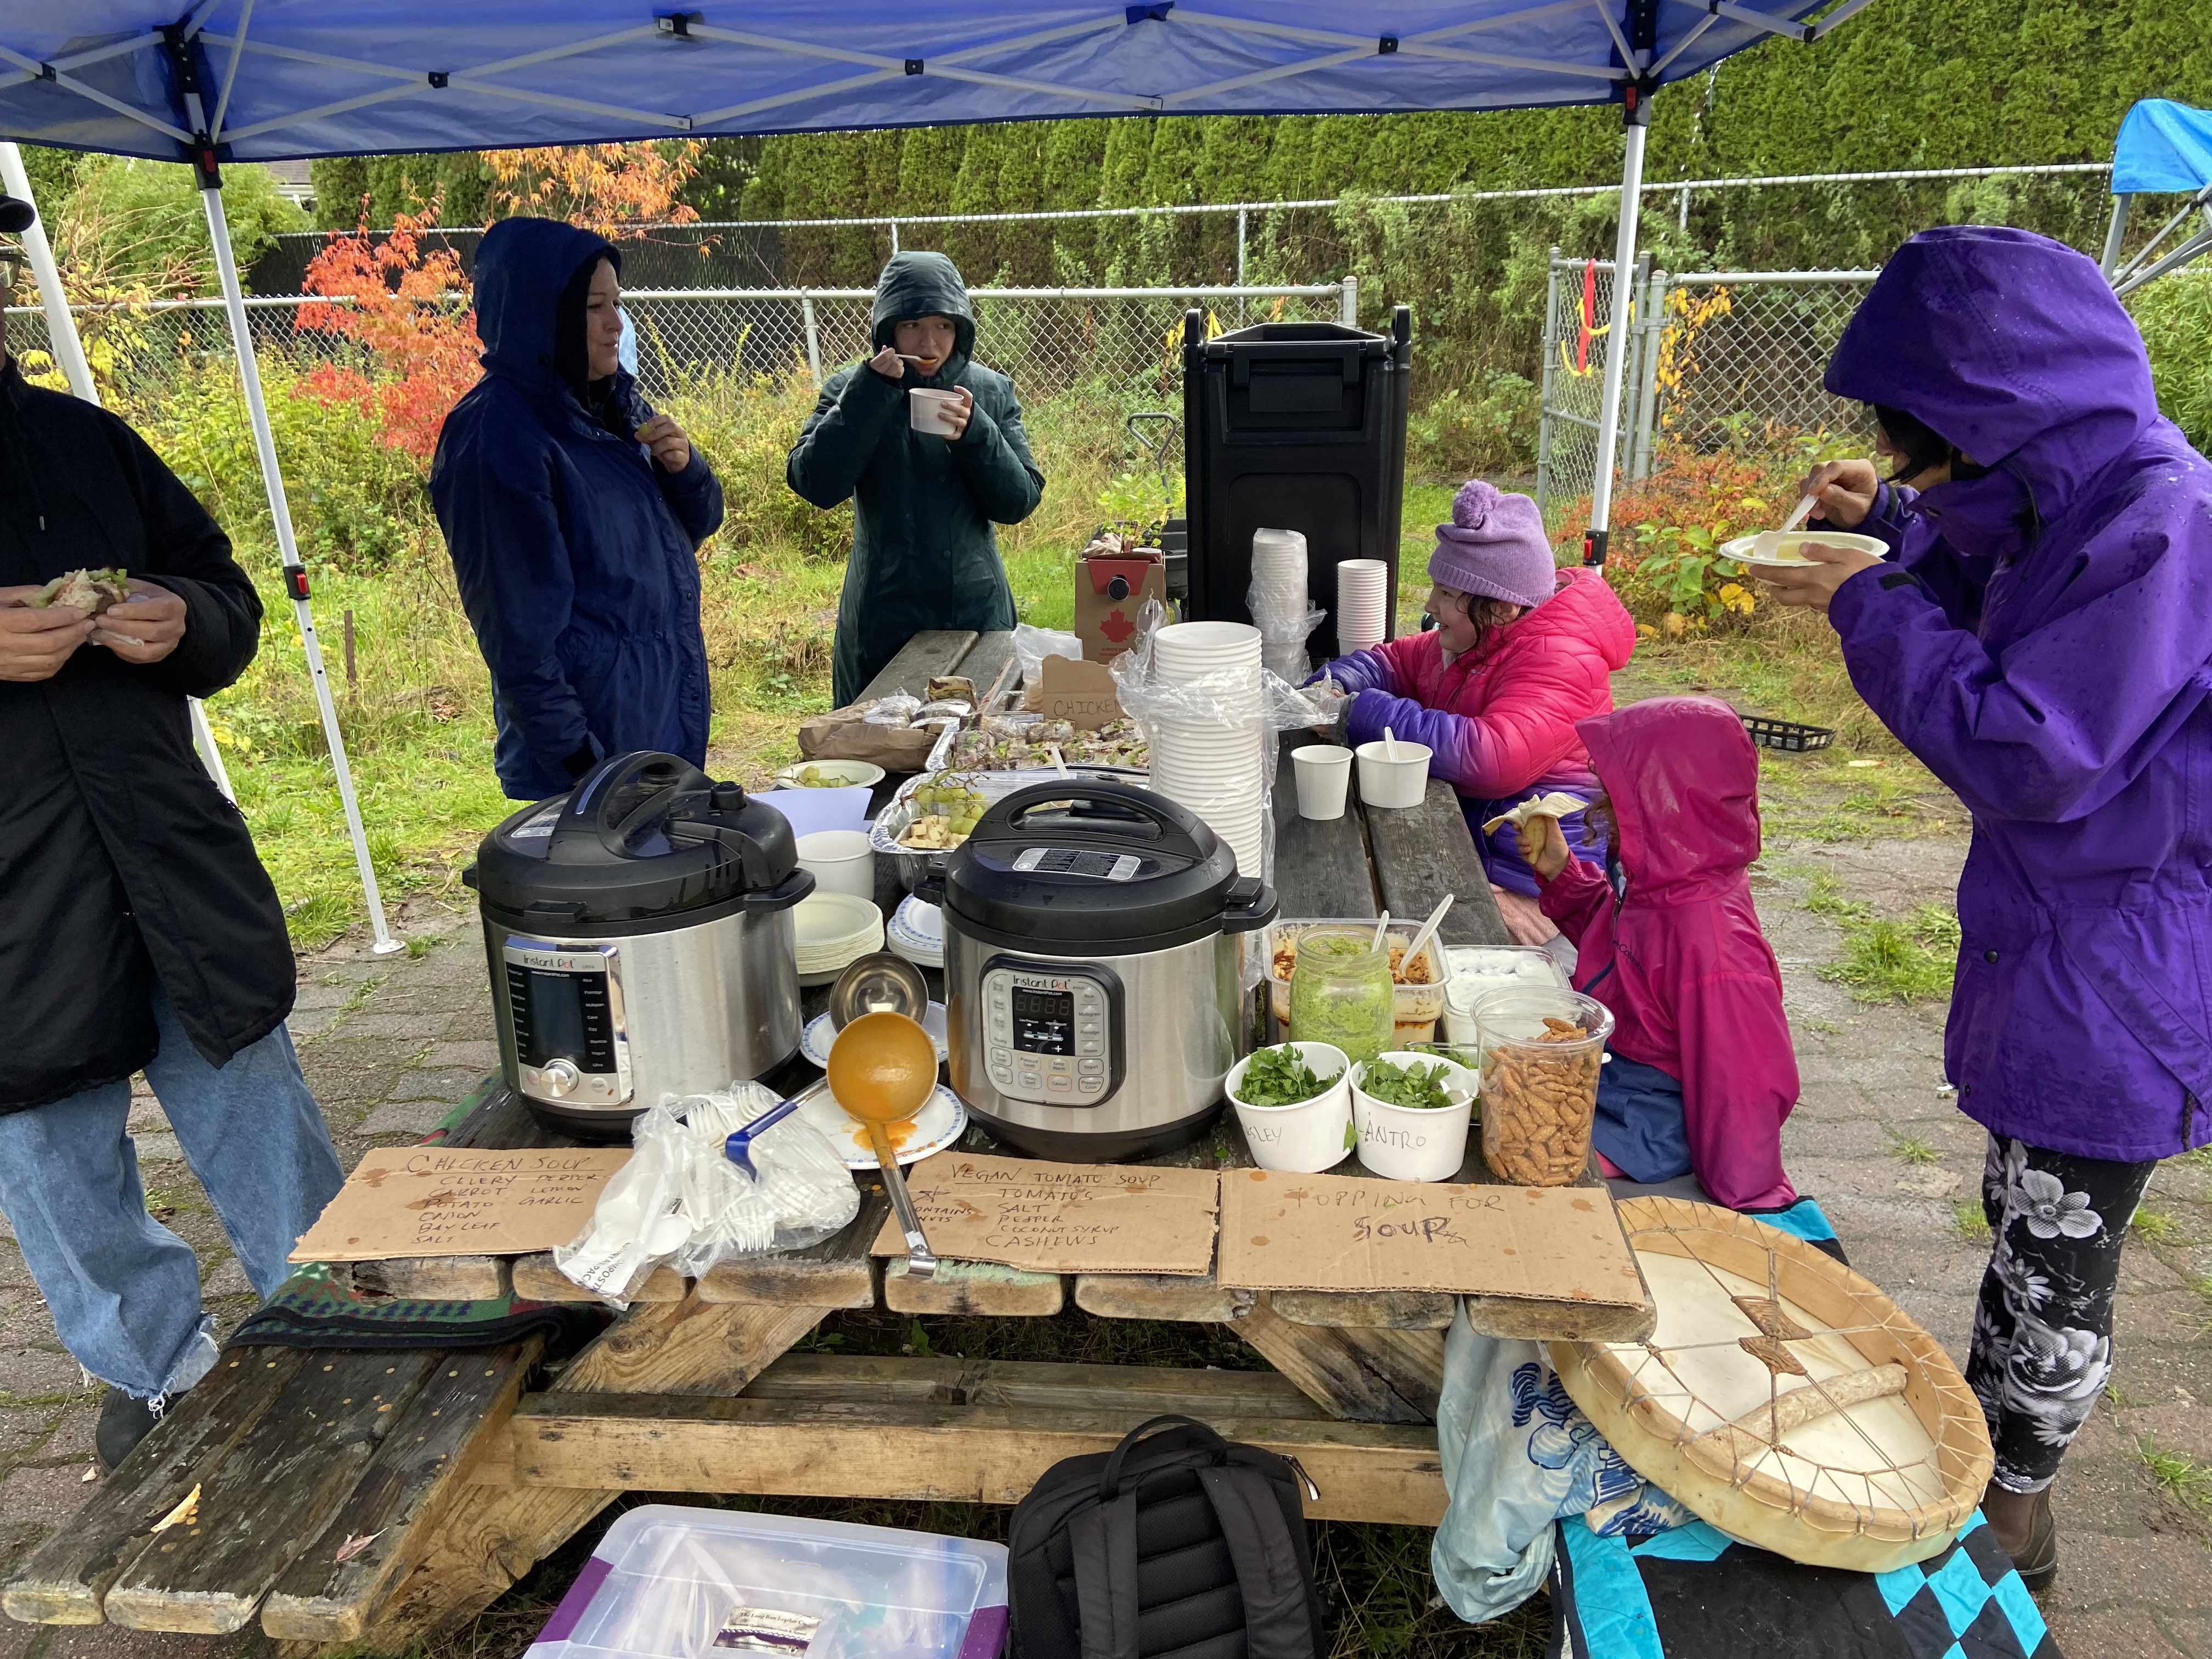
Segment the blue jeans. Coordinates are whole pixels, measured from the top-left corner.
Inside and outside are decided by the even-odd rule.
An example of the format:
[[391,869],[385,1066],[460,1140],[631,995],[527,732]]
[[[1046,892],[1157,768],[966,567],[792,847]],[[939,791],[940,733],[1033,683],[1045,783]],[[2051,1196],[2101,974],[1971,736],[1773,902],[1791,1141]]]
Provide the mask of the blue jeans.
[[[158,1399],[188,1389],[211,1368],[216,1352],[201,1304],[199,1267],[191,1248],[147,1213],[134,1144],[127,1131],[131,1089],[121,1081],[0,1117],[0,1203],[70,1353],[93,1376],[134,1397]],[[146,1074],[254,1290],[265,1298],[289,1276],[288,1253],[342,1185],[342,1170],[283,1026],[216,1068],[196,1051],[158,985],[152,994],[160,1048]]]

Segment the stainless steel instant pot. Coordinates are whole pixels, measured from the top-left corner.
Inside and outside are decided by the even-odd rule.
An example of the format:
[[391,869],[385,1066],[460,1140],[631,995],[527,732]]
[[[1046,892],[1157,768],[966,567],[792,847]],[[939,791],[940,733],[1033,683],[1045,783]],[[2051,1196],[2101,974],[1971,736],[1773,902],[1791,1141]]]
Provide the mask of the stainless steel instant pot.
[[626,1139],[632,1118],[667,1094],[698,1093],[761,1075],[795,1051],[801,1032],[792,908],[814,889],[813,876],[797,867],[794,835],[783,814],[672,755],[641,751],[605,760],[569,793],[520,811],[486,837],[464,879],[478,891],[505,1079],[539,1115],[573,1134]]
[[1276,914],[1274,894],[1258,879],[1238,878],[1232,851],[1177,803],[1134,786],[1082,780],[1030,786],[990,807],[967,841],[934,869],[924,891],[943,904],[952,1087],[998,1138],[1034,1155],[1079,1162],[1152,1157],[1196,1139],[1220,1110],[1224,1075],[1246,1050],[1243,947]]

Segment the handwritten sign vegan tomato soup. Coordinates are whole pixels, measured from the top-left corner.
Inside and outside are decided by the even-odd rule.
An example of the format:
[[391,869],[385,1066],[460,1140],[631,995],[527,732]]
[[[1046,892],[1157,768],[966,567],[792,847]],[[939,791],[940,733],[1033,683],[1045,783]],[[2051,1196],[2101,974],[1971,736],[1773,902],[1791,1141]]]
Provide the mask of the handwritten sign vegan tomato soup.
[[1397,1290],[1638,1305],[1643,1302],[1639,1277],[1607,1194],[1603,1189],[1425,1183],[1240,1170],[1222,1173],[1219,1281],[1238,1288],[1355,1291]]
[[289,1257],[293,1261],[345,1261],[453,1255],[532,1255],[573,1242],[589,1222],[603,1186],[631,1156],[629,1148],[500,1150],[447,1149],[417,1146],[370,1151]]
[[[920,1161],[907,1172],[908,1183],[930,1249],[941,1258],[997,1263],[1031,1272],[1204,1274],[1212,1264],[1218,1181],[1213,1171],[1106,1165],[1069,1165],[1028,1159],[943,1152]],[[908,1246],[896,1220],[888,1218],[872,1249],[877,1255],[903,1255]]]

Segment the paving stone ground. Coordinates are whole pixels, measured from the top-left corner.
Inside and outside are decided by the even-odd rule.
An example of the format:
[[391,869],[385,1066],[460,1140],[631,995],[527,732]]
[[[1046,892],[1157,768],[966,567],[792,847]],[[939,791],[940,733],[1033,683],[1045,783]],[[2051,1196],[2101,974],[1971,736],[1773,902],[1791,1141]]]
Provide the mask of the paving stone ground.
[[[1836,925],[1802,908],[1811,879],[1826,873],[1850,896],[1893,915],[1952,896],[1964,842],[1938,836],[1857,846],[1776,845],[1756,883],[1759,910],[1783,965],[1804,1096],[1785,1133],[1785,1161],[1800,1189],[1821,1200],[1857,1266],[1963,1358],[1987,1243],[1961,1228],[1961,1212],[1977,1216],[1984,1139],[1942,1091],[1941,1007],[1864,1006],[1819,975],[1842,947]],[[2212,1164],[2177,1159],[2157,1174],[2144,1210],[2167,1221],[2159,1241],[2131,1239],[2118,1316],[2118,1370],[2107,1399],[2072,1450],[2058,1487],[2063,1570],[2043,1608],[2071,1659],[2212,1655]],[[378,958],[351,944],[304,961],[294,1037],[348,1167],[369,1146],[410,1140],[430,1127],[494,1066],[488,989],[472,921],[451,910],[417,908],[402,920],[410,954]],[[95,1397],[60,1347],[11,1239],[0,1226],[0,1577],[85,1498]],[[208,1302],[227,1329],[251,1310],[244,1279],[150,1098],[132,1114],[151,1205],[200,1251]],[[0,1659],[230,1659],[241,1639],[157,1636],[105,1627],[40,1629],[0,1621]],[[2153,1471],[2154,1457],[2184,1491],[2169,1493]]]

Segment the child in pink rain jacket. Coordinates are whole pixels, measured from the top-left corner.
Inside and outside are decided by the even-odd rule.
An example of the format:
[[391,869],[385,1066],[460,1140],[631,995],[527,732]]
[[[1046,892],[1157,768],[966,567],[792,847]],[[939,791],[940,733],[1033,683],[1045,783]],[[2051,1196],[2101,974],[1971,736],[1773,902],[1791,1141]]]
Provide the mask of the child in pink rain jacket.
[[1717,700],[1690,697],[1654,700],[1578,722],[1577,730],[1605,797],[1594,811],[1611,817],[1607,868],[1572,855],[1554,818],[1531,819],[1528,840],[1544,910],[1577,946],[1576,988],[1605,1005],[1617,1021],[1601,1084],[1595,1141],[1610,1174],[1652,1183],[1692,1173],[1715,1201],[1737,1210],[1778,1210],[1797,1203],[1781,1160],[1780,1128],[1798,1098],[1799,1084],[1777,960],[1759,927],[1747,876],[1760,849],[1756,753],[1736,714]]

